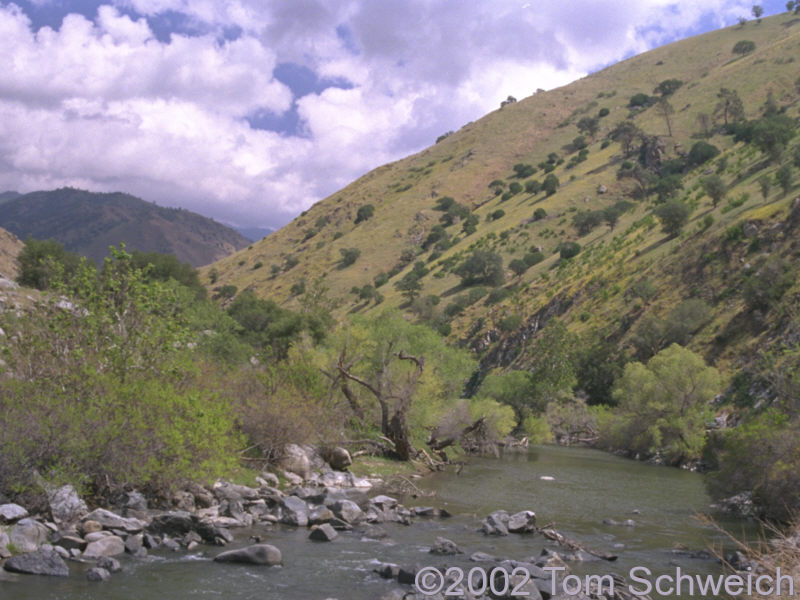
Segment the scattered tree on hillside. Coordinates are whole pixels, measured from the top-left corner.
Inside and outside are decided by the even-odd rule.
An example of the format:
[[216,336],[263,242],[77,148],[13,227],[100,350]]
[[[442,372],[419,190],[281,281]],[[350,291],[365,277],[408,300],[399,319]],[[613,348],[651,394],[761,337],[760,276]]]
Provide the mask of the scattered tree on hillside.
[[764,10],[762,6],[758,5],[753,5],[751,11],[753,15],[756,19],[757,23],[761,23],[761,18],[764,12]]
[[619,142],[626,157],[632,156],[635,148],[635,142],[640,136],[642,132],[631,119],[619,122],[610,135],[615,141]]
[[590,137],[590,138],[594,138],[599,129],[599,119],[595,117],[588,117],[588,116],[580,119],[577,124],[577,127],[580,132]]
[[360,249],[353,247],[349,248],[340,248],[341,259],[340,260],[340,266],[345,267],[349,266],[355,263],[358,258],[359,258],[361,253]]
[[775,176],[777,184],[781,187],[784,197],[788,194],[792,186],[792,179],[793,177],[792,168],[789,164],[785,164],[777,171]]
[[502,284],[504,279],[502,258],[499,254],[486,250],[475,250],[458,266],[452,271],[457,275],[461,277],[462,285],[467,286],[479,284],[485,284],[493,286],[498,286]]
[[654,93],[661,95],[663,97],[669,96],[676,92],[683,84],[683,81],[674,78],[672,79],[668,79],[663,81],[654,89]]
[[672,237],[676,237],[689,220],[690,210],[688,206],[683,202],[679,200],[671,200],[660,205],[654,210],[654,214],[659,218],[662,224],[662,231]]
[[721,177],[715,173],[702,179],[702,185],[705,192],[712,200],[714,208],[718,206],[719,201],[723,199],[727,191],[727,187]]
[[744,108],[737,91],[722,87],[717,95],[719,101],[713,113],[717,116],[722,116],[725,127],[731,122],[738,121],[744,119]]
[[67,276],[75,272],[81,260],[77,254],[66,251],[62,244],[54,240],[39,241],[29,237],[18,255],[16,260],[18,269],[17,281],[21,286],[31,287],[42,290],[48,289],[53,278]]
[[732,50],[733,54],[745,55],[750,53],[754,51],[756,47],[755,41],[747,40],[739,40],[734,46]]
[[669,101],[666,97],[662,96],[659,100],[656,105],[659,113],[665,120],[668,130],[668,135],[672,137],[671,117],[675,112],[673,107]]
[[358,224],[369,219],[374,215],[374,206],[371,204],[366,204],[358,208],[356,219],[353,223]]

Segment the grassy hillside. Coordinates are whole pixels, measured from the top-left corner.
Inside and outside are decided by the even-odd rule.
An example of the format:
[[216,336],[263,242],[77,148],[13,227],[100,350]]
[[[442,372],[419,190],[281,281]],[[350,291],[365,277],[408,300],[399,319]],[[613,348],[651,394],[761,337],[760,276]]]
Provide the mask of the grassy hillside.
[[[550,316],[563,315],[573,332],[599,331],[607,339],[625,348],[647,317],[664,318],[681,302],[694,297],[706,303],[711,312],[688,343],[722,368],[734,368],[781,328],[781,314],[755,308],[741,293],[746,279],[757,276],[770,255],[782,257],[797,281],[798,267],[791,209],[798,177],[786,192],[775,183],[776,172],[797,153],[797,135],[778,161],[723,131],[725,112],[718,108],[722,87],[737,92],[748,120],[762,117],[769,96],[776,110],[796,120],[800,106],[797,57],[800,44],[800,18],[785,14],[680,41],[632,58],[563,87],[510,103],[444,138],[418,154],[378,168],[312,207],[280,231],[202,270],[205,280],[212,289],[250,290],[295,309],[303,289],[321,280],[338,304],[338,316],[396,305],[421,318],[437,318],[450,340],[470,346],[482,357],[484,368],[525,364],[529,341]],[[665,235],[653,213],[660,200],[655,185],[668,174],[671,159],[684,160],[694,144],[703,139],[722,153],[704,164],[686,167],[680,176],[682,188],[667,191],[690,207],[691,217],[678,236]],[[638,193],[635,178],[618,176],[619,171],[639,164],[638,150],[626,157],[619,140],[611,141],[612,131],[623,121],[632,123],[648,136],[658,136],[647,194]],[[476,248],[501,254],[505,271],[504,292],[463,287],[453,269]],[[452,197],[477,217],[476,232],[467,235],[459,218],[445,229],[450,247],[422,247],[444,213],[435,206],[443,197]],[[633,203],[612,228],[603,222],[583,235],[572,223],[578,212],[604,209],[622,200]],[[414,305],[394,286],[421,260],[429,271],[421,279],[420,298],[430,297],[427,309],[418,299]],[[667,98],[673,112],[667,118],[659,104],[631,107],[631,98],[640,93],[657,99],[656,86],[675,78],[683,84]],[[561,187],[553,194],[510,191],[513,183],[543,182],[549,156]],[[546,258],[517,277],[508,265],[539,247]],[[575,140],[583,117],[597,118],[598,131],[583,134],[588,152],[580,162]],[[725,197],[715,205],[703,189],[703,179],[718,173],[726,187]],[[571,260],[561,260],[557,249],[565,242],[577,242],[583,250]],[[373,300],[368,289],[360,298],[354,293],[381,280],[381,274],[392,275]],[[755,49],[743,55],[732,51],[742,39],[755,42]],[[536,172],[520,179],[513,166],[535,165]],[[344,265],[342,249],[360,250],[353,264]],[[359,208],[372,205],[373,214],[357,223]],[[759,182],[765,175],[770,181],[765,199]],[[635,294],[636,284],[653,287],[645,294]],[[533,219],[535,210],[544,208],[545,218]]]
[[125,242],[128,248],[148,252],[154,251],[177,256],[179,260],[197,266],[208,264],[246,246],[250,242],[233,230],[208,218],[186,210],[161,207],[127,194],[119,193],[99,194],[71,188],[64,188],[56,190],[36,192],[20,195],[7,194],[8,199],[0,204],[0,225],[23,239],[30,237],[40,240],[54,239],[62,243],[66,248],[99,262],[108,255],[108,247]]
[[16,257],[22,248],[23,244],[18,238],[11,233],[1,228],[0,229],[0,275],[13,280],[16,276],[17,272]]

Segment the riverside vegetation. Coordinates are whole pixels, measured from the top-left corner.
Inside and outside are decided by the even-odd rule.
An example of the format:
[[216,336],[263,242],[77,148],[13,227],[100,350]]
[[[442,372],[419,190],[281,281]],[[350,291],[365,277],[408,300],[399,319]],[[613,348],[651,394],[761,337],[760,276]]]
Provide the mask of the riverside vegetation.
[[[800,361],[797,268],[800,203],[793,198],[800,159],[797,131],[800,88],[792,53],[800,38],[794,17],[783,15],[660,48],[563,88],[511,104],[447,137],[420,155],[380,168],[255,245],[197,272],[167,257],[114,250],[100,269],[48,242],[29,240],[20,256],[20,282],[42,289],[38,302],[1,313],[3,363],[0,384],[0,492],[34,507],[44,499],[40,482],[71,483],[99,502],[130,486],[158,496],[185,482],[233,477],[255,461],[276,461],[288,442],[340,445],[406,460],[420,458],[435,468],[456,448],[478,452],[514,433],[540,442],[587,443],[668,464],[702,467],[716,499],[748,492],[759,515],[786,521],[800,506]],[[756,47],[741,57],[729,49],[746,34]],[[642,73],[662,69],[655,90]],[[690,51],[700,59],[688,64],[680,58]]]

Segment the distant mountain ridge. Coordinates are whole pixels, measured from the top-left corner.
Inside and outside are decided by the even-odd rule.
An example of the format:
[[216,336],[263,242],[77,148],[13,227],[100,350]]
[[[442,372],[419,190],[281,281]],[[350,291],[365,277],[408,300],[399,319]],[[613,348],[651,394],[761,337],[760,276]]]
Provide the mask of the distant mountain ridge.
[[118,246],[123,241],[129,250],[152,251],[175,255],[179,260],[198,266],[209,264],[249,245],[250,241],[234,230],[211,219],[187,210],[162,207],[125,193],[98,193],[72,188],[61,188],[53,191],[40,191],[19,195],[7,192],[0,195],[5,201],[0,202],[0,226],[21,238],[54,239],[62,243],[69,250],[88,257],[98,262],[108,255],[109,246]]

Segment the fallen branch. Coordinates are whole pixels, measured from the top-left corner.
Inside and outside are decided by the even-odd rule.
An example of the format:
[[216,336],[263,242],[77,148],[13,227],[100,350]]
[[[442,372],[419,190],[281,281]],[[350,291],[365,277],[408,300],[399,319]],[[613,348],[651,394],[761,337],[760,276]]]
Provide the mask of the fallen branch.
[[582,551],[593,556],[612,562],[617,560],[617,555],[603,553],[589,549],[578,542],[565,537],[554,529],[550,528],[542,528],[537,530],[540,533],[546,538],[556,542],[563,547],[573,551]]

